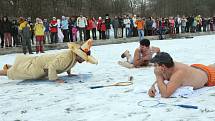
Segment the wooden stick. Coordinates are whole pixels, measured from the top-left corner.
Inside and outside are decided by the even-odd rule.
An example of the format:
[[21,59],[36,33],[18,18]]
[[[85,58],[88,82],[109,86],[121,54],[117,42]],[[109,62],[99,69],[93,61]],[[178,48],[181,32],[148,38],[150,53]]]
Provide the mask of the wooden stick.
[[110,85],[102,86],[96,86],[90,87],[90,89],[94,89],[107,87],[114,86],[128,86],[133,84],[133,76],[130,76],[127,82],[118,82]]

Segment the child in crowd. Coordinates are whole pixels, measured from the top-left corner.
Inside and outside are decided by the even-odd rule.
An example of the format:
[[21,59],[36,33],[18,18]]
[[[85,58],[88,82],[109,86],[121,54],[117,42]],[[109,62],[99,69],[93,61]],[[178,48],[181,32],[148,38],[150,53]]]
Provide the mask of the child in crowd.
[[40,18],[36,18],[36,22],[34,27],[34,31],[36,39],[36,52],[38,55],[39,51],[40,53],[44,53],[44,34],[45,28],[43,24],[43,22]]
[[105,21],[103,21],[101,25],[102,38],[102,39],[106,39],[106,34],[105,36],[106,28]]
[[72,28],[72,33],[73,41],[76,41],[77,43],[77,35],[78,29],[75,24]]
[[19,24],[19,33],[22,39],[22,43],[23,53],[26,54],[27,52],[27,48],[29,53],[30,54],[34,54],[32,53],[31,40],[31,33],[32,35],[31,30],[29,23],[27,21],[26,22],[24,18],[20,17],[19,22],[20,26]]

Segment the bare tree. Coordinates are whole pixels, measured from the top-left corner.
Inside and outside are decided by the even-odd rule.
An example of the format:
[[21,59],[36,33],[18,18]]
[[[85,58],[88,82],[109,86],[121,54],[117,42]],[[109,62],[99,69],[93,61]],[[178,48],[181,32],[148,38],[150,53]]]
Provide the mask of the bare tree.
[[37,17],[50,17],[54,16],[59,17],[63,15],[70,16],[77,16],[81,14],[91,16],[104,16],[107,12],[112,16],[116,15],[129,14],[138,14],[144,16],[162,16],[164,17],[180,15],[196,15],[200,14],[206,16],[211,16],[215,15],[215,10],[214,8],[215,4],[215,0],[0,0],[0,15],[2,16],[6,15],[11,17],[15,17],[22,16],[26,17],[30,16],[34,18]]

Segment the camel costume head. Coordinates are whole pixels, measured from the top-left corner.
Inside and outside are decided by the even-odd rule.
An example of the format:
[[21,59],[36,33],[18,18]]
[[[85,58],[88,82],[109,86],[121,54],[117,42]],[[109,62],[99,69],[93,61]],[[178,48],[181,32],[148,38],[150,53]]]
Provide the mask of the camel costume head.
[[92,41],[93,43],[92,39],[87,40],[83,45],[81,45],[77,44],[73,42],[68,43],[68,48],[70,49],[76,54],[87,62],[94,64],[98,64],[98,62],[94,57],[90,56],[91,52],[90,51],[91,45],[92,47]]

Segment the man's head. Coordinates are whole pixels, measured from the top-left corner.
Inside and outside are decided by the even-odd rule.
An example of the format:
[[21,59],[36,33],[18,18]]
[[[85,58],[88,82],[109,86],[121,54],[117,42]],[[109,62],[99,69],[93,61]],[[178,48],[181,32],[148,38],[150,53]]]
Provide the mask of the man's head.
[[167,67],[168,68],[170,68],[174,66],[174,62],[172,58],[168,53],[164,52],[161,52],[157,54],[152,58],[151,63],[158,64],[158,66],[163,66],[163,65]]
[[31,22],[31,17],[28,17],[27,20],[29,22]]
[[62,16],[62,20],[65,20],[67,18],[64,16]]
[[109,14],[105,14],[105,17],[108,18],[109,18]]
[[[84,62],[85,60],[78,55],[77,56],[76,60],[80,63]],[[82,48],[80,46],[80,50],[84,52],[85,53],[86,53],[87,56],[90,56],[91,55],[91,51],[89,50],[85,52]]]
[[43,20],[45,23],[49,21],[46,19]]
[[18,21],[19,24],[23,23],[25,20],[25,19],[26,18],[20,17]]
[[93,64],[98,64],[98,62],[95,58],[91,56],[91,52],[90,49],[92,45],[92,40],[91,39],[87,40],[83,45],[81,45],[74,43],[68,43],[69,50],[70,48],[77,56],[76,60],[80,63],[84,62],[85,61],[86,61]]
[[17,20],[13,19],[15,20],[12,20],[12,24],[17,24]]
[[4,16],[3,19],[4,22],[8,21],[8,17],[6,16]]
[[40,18],[36,18],[36,23],[40,23]]
[[145,51],[145,50],[149,49],[150,45],[150,41],[147,39],[143,39],[139,42],[140,44],[140,49],[141,51]]

